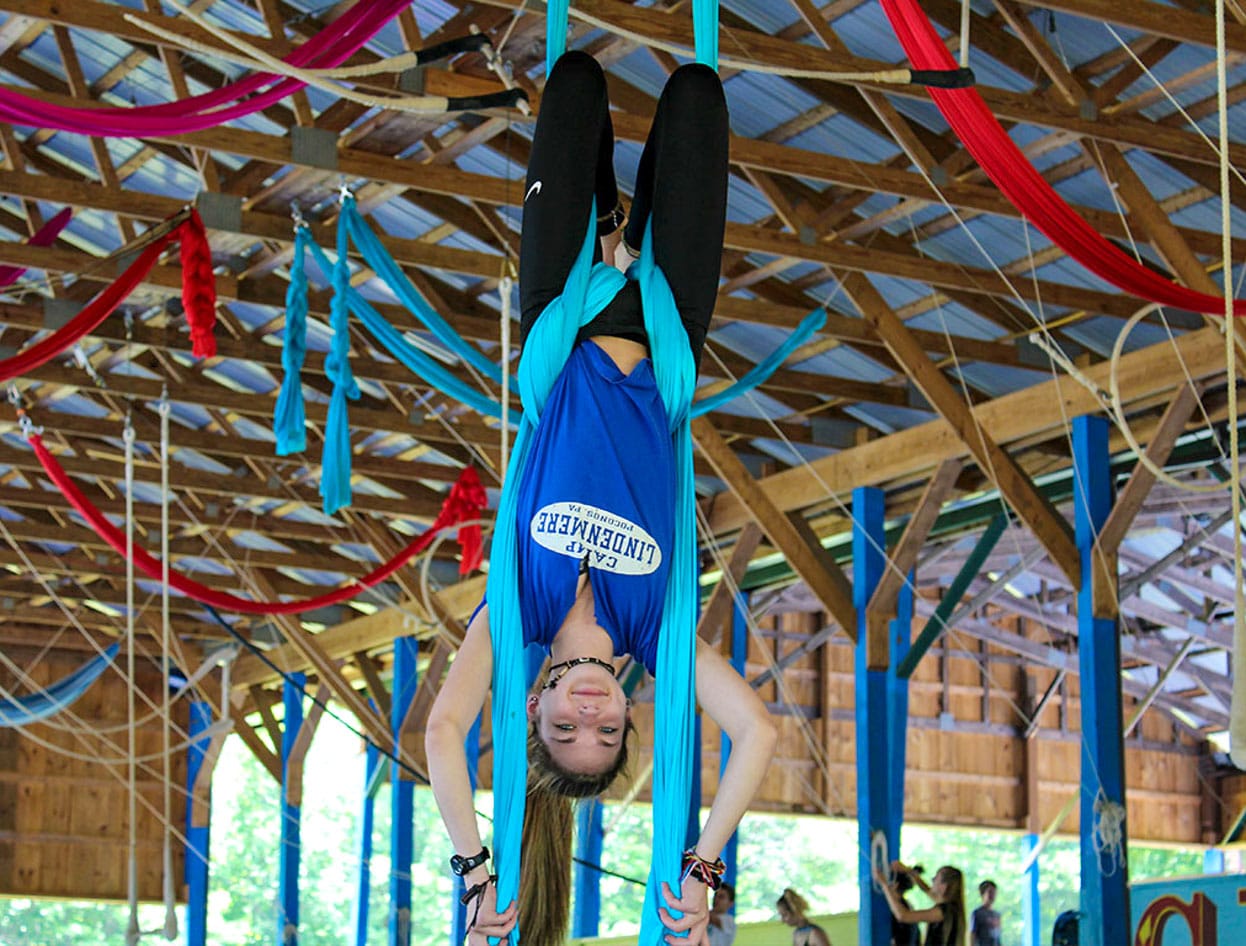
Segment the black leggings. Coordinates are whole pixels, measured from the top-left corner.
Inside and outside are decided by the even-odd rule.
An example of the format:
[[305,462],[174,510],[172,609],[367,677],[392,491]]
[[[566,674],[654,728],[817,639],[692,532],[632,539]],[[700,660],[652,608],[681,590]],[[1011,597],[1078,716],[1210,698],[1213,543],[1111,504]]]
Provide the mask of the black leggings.
[[[665,86],[639,163],[633,204],[624,237],[629,246],[639,252],[650,215],[655,258],[667,278],[698,365],[714,308],[720,275],[727,192],[728,112],[718,74],[704,65],[692,64],[677,68]],[[582,246],[594,195],[599,219],[607,217],[619,202],[613,163],[613,133],[604,74],[596,60],[581,51],[569,51],[557,61],[545,86],[528,165],[520,257],[521,340],[550,301],[562,292],[566,278]],[[636,284],[630,284],[579,336],[618,335],[645,340]],[[599,229],[610,232],[614,225],[604,221]],[[594,260],[600,259],[600,244],[594,248]]]

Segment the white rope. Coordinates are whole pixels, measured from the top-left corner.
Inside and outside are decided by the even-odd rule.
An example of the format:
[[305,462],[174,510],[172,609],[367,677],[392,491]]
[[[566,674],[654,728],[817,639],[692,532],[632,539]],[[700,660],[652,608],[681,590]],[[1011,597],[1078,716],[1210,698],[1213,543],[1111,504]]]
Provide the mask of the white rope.
[[[1105,408],[1125,440],[1137,456],[1138,462],[1142,464],[1159,480],[1180,490],[1196,493],[1219,493],[1228,488],[1229,483],[1196,483],[1174,477],[1149,458],[1126,421],[1118,378],[1119,364],[1125,342],[1136,325],[1154,309],[1154,305],[1146,305],[1132,315],[1120,332],[1113,347],[1109,367],[1109,403]],[[1229,395],[1231,416],[1235,405],[1234,364],[1229,365]],[[1232,358],[1235,332],[1230,328],[1226,334]],[[1210,317],[1224,331],[1226,322],[1214,317]],[[1230,462],[1235,471],[1237,466],[1236,460],[1231,458]],[[1187,375],[1187,381],[1193,388],[1194,382]],[[1236,431],[1236,424],[1230,424],[1231,431]],[[1235,475],[1229,482],[1236,481]]]
[[1111,865],[1103,876],[1111,877],[1124,866],[1124,847],[1126,810],[1123,804],[1109,800],[1100,787],[1094,802],[1093,809],[1094,820],[1093,837],[1096,848],[1100,853],[1108,857]]
[[237,36],[218,27],[201,14],[175,0],[167,0],[168,4],[229,47],[224,49],[196,41],[173,31],[164,29],[133,14],[123,15],[128,22],[168,42],[194,52],[219,58],[258,72],[270,73],[294,79],[337,96],[369,107],[384,108],[420,113],[438,113],[447,111],[448,100],[443,96],[367,95],[335,82],[327,81],[329,77],[348,78],[393,71],[395,64],[404,69],[417,63],[412,53],[366,66],[337,69],[303,69],[268,54]]
[[138,921],[137,813],[136,720],[135,691],[137,684],[135,673],[135,577],[133,560],[134,538],[134,456],[135,434],[129,413],[127,412],[123,434],[124,446],[126,582],[126,660],[129,685],[127,689],[128,755],[127,771],[128,785],[128,894],[129,918],[125,936],[127,946],[135,946],[141,936]]
[[501,416],[500,420],[501,442],[501,455],[500,462],[501,476],[504,481],[508,465],[509,446],[510,362],[512,299],[513,280],[508,274],[500,279],[499,290],[501,304],[500,329],[502,378],[501,379]]
[[[1217,59],[1217,88],[1220,152],[1220,195],[1225,298],[1225,342],[1230,444],[1230,473],[1234,554],[1234,656],[1246,655],[1246,581],[1243,568],[1241,474],[1239,452],[1236,353],[1236,328],[1233,313],[1230,224],[1230,180],[1227,156],[1228,138],[1227,63],[1224,4],[1216,3]],[[1230,715],[1230,757],[1239,768],[1246,767],[1246,676],[1239,669],[1233,676]]]
[[879,880],[878,876],[887,877],[890,873],[890,861],[887,836],[882,829],[874,829],[871,836],[870,860],[873,878],[873,889],[878,893],[883,893],[882,884]]
[[163,932],[167,941],[174,941],[178,938],[172,836],[167,826],[172,817],[171,792],[171,702],[169,670],[171,657],[170,634],[169,535],[170,531],[169,496],[170,431],[169,426],[170,407],[166,389],[163,393],[158,408],[160,419],[160,475],[161,545],[161,669],[164,716],[162,731],[164,752],[163,765],[163,806],[166,825],[163,841],[163,890],[165,913]]
[[961,7],[960,32],[959,65],[963,68],[969,68],[971,8],[970,0],[962,0]]

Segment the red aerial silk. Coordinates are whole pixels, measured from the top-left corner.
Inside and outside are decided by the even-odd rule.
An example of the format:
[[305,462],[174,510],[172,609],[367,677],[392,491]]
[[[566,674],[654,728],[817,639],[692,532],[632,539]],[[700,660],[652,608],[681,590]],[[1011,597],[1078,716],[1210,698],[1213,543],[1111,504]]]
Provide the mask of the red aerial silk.
[[33,370],[67,349],[101,324],[149,273],[164,250],[175,239],[180,241],[183,276],[182,302],[190,331],[193,354],[197,357],[213,357],[216,352],[214,334],[216,297],[210,250],[202,221],[197,211],[192,209],[185,220],[150,243],[121,276],[84,307],[73,319],[44,339],[0,363],[0,383]]
[[[1223,298],[1188,289],[1146,268],[1100,235],[1058,195],[1011,139],[975,89],[946,90],[931,88],[929,94],[961,141],[1006,198],[1058,246],[1092,272],[1126,292],[1173,308],[1222,315],[1225,309]],[[915,69],[955,69],[958,65],[916,0],[881,0],[885,13]],[[1246,300],[1234,300],[1233,313],[1238,316],[1246,315]]]
[[[58,214],[48,221],[27,241],[29,246],[46,247],[52,245],[73,216],[72,208],[64,208]],[[26,272],[26,267],[10,266],[0,266],[0,288],[9,286]]]
[[[384,581],[430,545],[441,531],[478,518],[487,504],[487,495],[474,469],[468,466],[463,470],[431,527],[400,551],[396,556],[365,576],[345,586],[312,598],[279,602],[254,601],[208,587],[183,574],[170,570],[169,586],[188,597],[221,610],[251,614],[295,614],[343,602]],[[31,434],[30,443],[45,472],[98,535],[121,556],[126,556],[126,538],[81,491],[43,444],[39,434]],[[460,574],[466,574],[480,565],[483,548],[479,524],[460,527],[458,538],[462,548]],[[162,562],[143,549],[134,547],[133,564],[155,581],[163,580]]]

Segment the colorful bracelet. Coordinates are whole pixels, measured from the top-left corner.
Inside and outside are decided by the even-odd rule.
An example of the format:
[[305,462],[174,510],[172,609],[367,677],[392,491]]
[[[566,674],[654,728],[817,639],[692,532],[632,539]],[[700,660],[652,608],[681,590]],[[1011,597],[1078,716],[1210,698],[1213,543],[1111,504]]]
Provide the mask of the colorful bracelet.
[[683,852],[682,861],[682,873],[685,877],[692,876],[704,883],[709,890],[716,891],[722,886],[726,867],[721,858],[714,861],[709,861],[697,855],[694,847]]

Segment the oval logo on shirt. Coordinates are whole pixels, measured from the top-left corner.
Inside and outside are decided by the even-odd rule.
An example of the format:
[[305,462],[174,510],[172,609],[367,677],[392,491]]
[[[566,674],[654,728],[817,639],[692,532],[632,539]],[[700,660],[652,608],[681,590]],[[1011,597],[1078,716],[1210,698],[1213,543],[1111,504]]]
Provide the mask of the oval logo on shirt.
[[530,536],[538,544],[548,550],[580,560],[587,554],[590,567],[622,575],[644,575],[654,572],[662,562],[662,553],[654,539],[639,525],[595,506],[570,502],[558,502],[543,506],[530,521]]

